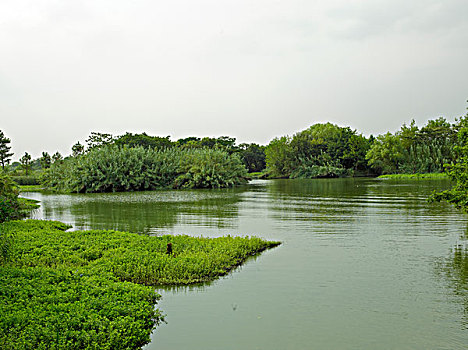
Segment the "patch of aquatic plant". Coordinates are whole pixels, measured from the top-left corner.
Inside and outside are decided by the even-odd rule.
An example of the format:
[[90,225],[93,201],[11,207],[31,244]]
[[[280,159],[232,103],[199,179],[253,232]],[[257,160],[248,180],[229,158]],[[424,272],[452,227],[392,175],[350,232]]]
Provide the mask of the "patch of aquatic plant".
[[109,275],[98,275],[61,269],[43,268],[17,268],[0,266],[0,348],[5,350],[32,349],[138,349],[150,341],[150,335],[155,326],[164,319],[154,305],[160,297],[152,288],[118,280]]
[[228,154],[225,150],[215,149],[185,149],[173,148],[162,150],[147,149],[142,147],[120,147],[113,145],[96,148],[84,155],[70,158],[62,162],[55,163],[47,170],[42,179],[44,185],[48,188],[68,192],[107,192],[153,190],[160,188],[213,188],[228,187],[243,183],[248,172],[237,154]]
[[[110,273],[120,280],[149,285],[168,284],[185,284],[209,281],[225,274],[243,262],[248,257],[269,248],[277,246],[280,242],[269,242],[256,237],[234,237],[230,236],[215,238],[192,237],[183,235],[177,236],[166,235],[161,237],[147,236],[124,232],[99,230],[81,231],[63,231],[68,227],[60,223],[29,220],[4,223],[3,228],[5,232],[15,232],[15,246],[12,252],[12,264],[17,267],[46,267],[76,269],[85,273],[102,274]],[[172,244],[173,254],[166,254],[168,242]]]
[[403,180],[407,179],[411,180],[430,179],[435,179],[433,180],[442,179],[449,179],[449,177],[444,173],[424,173],[420,174],[418,173],[416,174],[392,174],[382,175],[377,178],[381,179],[398,180],[402,179]]
[[[154,305],[161,297],[151,288],[143,285],[172,284],[186,284],[212,280],[223,275],[256,253],[279,244],[279,242],[269,242],[256,238],[241,237],[199,238],[184,236],[146,236],[124,232],[99,230],[83,231],[66,231],[70,226],[60,222],[50,221],[28,220],[6,222],[0,225],[0,242],[7,252],[0,262],[0,349],[137,349],[149,342],[152,329],[164,319]],[[168,253],[169,242],[172,247]]]

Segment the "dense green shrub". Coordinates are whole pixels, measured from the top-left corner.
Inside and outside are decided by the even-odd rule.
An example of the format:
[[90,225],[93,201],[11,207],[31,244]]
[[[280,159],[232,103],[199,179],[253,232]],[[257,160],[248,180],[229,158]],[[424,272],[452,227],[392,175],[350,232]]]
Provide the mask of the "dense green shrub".
[[46,187],[69,192],[106,192],[150,190],[169,187],[180,188],[184,187],[195,188],[206,188],[229,187],[243,182],[246,175],[246,170],[236,154],[230,155],[226,151],[215,149],[179,149],[175,148],[162,150],[146,149],[142,147],[133,147],[109,145],[93,149],[85,155],[70,158],[61,163],[53,164],[43,177],[43,182]]
[[455,147],[455,151],[457,155],[456,160],[450,163],[445,165],[445,171],[449,178],[455,182],[451,189],[437,193],[433,193],[430,199],[433,201],[446,201],[454,205],[458,209],[468,212],[468,115],[460,121],[461,127],[457,134],[458,138],[458,146]]
[[0,174],[0,222],[3,222],[7,220],[16,219],[21,217],[20,209],[20,205],[18,201],[18,195],[19,191],[17,186],[11,179],[11,178],[3,174]]
[[12,181],[11,178],[3,174],[0,174],[0,223],[8,220],[12,220],[22,218],[26,216],[30,211],[38,207],[37,202],[33,200],[30,200],[22,198],[18,198],[19,189],[15,182]]
[[330,123],[313,125],[307,129],[297,133],[291,137],[285,136],[272,140],[266,148],[266,163],[270,173],[274,177],[306,178],[331,177],[350,175],[357,171],[367,172],[367,163],[364,157],[369,148],[369,140],[347,127],[340,127]]
[[184,152],[184,156],[180,160],[180,165],[179,169],[181,173],[175,180],[173,184],[173,188],[219,188],[230,187],[244,183],[247,175],[247,170],[238,155],[234,154],[230,155],[225,151],[218,149],[211,150],[205,149],[191,149]]

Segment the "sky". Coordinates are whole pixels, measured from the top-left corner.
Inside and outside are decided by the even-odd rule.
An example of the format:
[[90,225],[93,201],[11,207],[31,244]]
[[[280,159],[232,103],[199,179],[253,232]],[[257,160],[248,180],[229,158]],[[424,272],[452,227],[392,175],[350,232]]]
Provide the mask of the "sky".
[[0,128],[10,140],[15,160],[28,151],[35,159],[43,152],[70,154],[72,145],[79,141],[83,143],[92,131],[119,135],[129,132],[161,136],[170,135],[172,140],[189,136],[231,136],[242,142],[266,144],[275,137],[293,134],[316,123],[329,122],[354,129],[365,135],[393,132],[413,119],[421,126],[428,120],[442,116],[451,121],[466,114],[468,94],[468,1],[464,0],[203,0],[73,0],[0,0]]

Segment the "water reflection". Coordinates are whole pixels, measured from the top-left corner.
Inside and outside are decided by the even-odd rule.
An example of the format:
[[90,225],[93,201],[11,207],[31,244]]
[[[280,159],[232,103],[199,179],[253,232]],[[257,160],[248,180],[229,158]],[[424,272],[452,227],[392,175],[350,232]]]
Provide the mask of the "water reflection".
[[37,213],[33,214],[33,218],[41,218],[51,220],[60,220],[72,224],[75,229],[109,229],[142,233],[147,234],[157,234],[166,232],[177,225],[194,225],[210,227],[215,227],[219,229],[233,227],[239,211],[238,206],[245,188],[216,190],[206,191],[202,190],[194,191],[158,191],[134,193],[88,194],[59,195],[36,193],[23,193],[25,197],[36,199],[41,202],[41,208]]
[[463,315],[462,324],[465,329],[468,329],[468,241],[461,242],[453,247],[448,257],[440,265],[440,271],[447,280],[451,289],[452,289],[455,300],[454,301],[463,305],[464,310]]

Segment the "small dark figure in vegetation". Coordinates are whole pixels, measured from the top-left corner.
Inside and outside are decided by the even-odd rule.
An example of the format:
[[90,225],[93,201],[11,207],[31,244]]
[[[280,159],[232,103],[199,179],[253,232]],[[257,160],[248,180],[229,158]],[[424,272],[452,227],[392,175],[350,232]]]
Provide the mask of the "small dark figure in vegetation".
[[167,249],[166,254],[171,255],[172,255],[173,251],[172,253],[172,243],[168,243],[167,245]]

